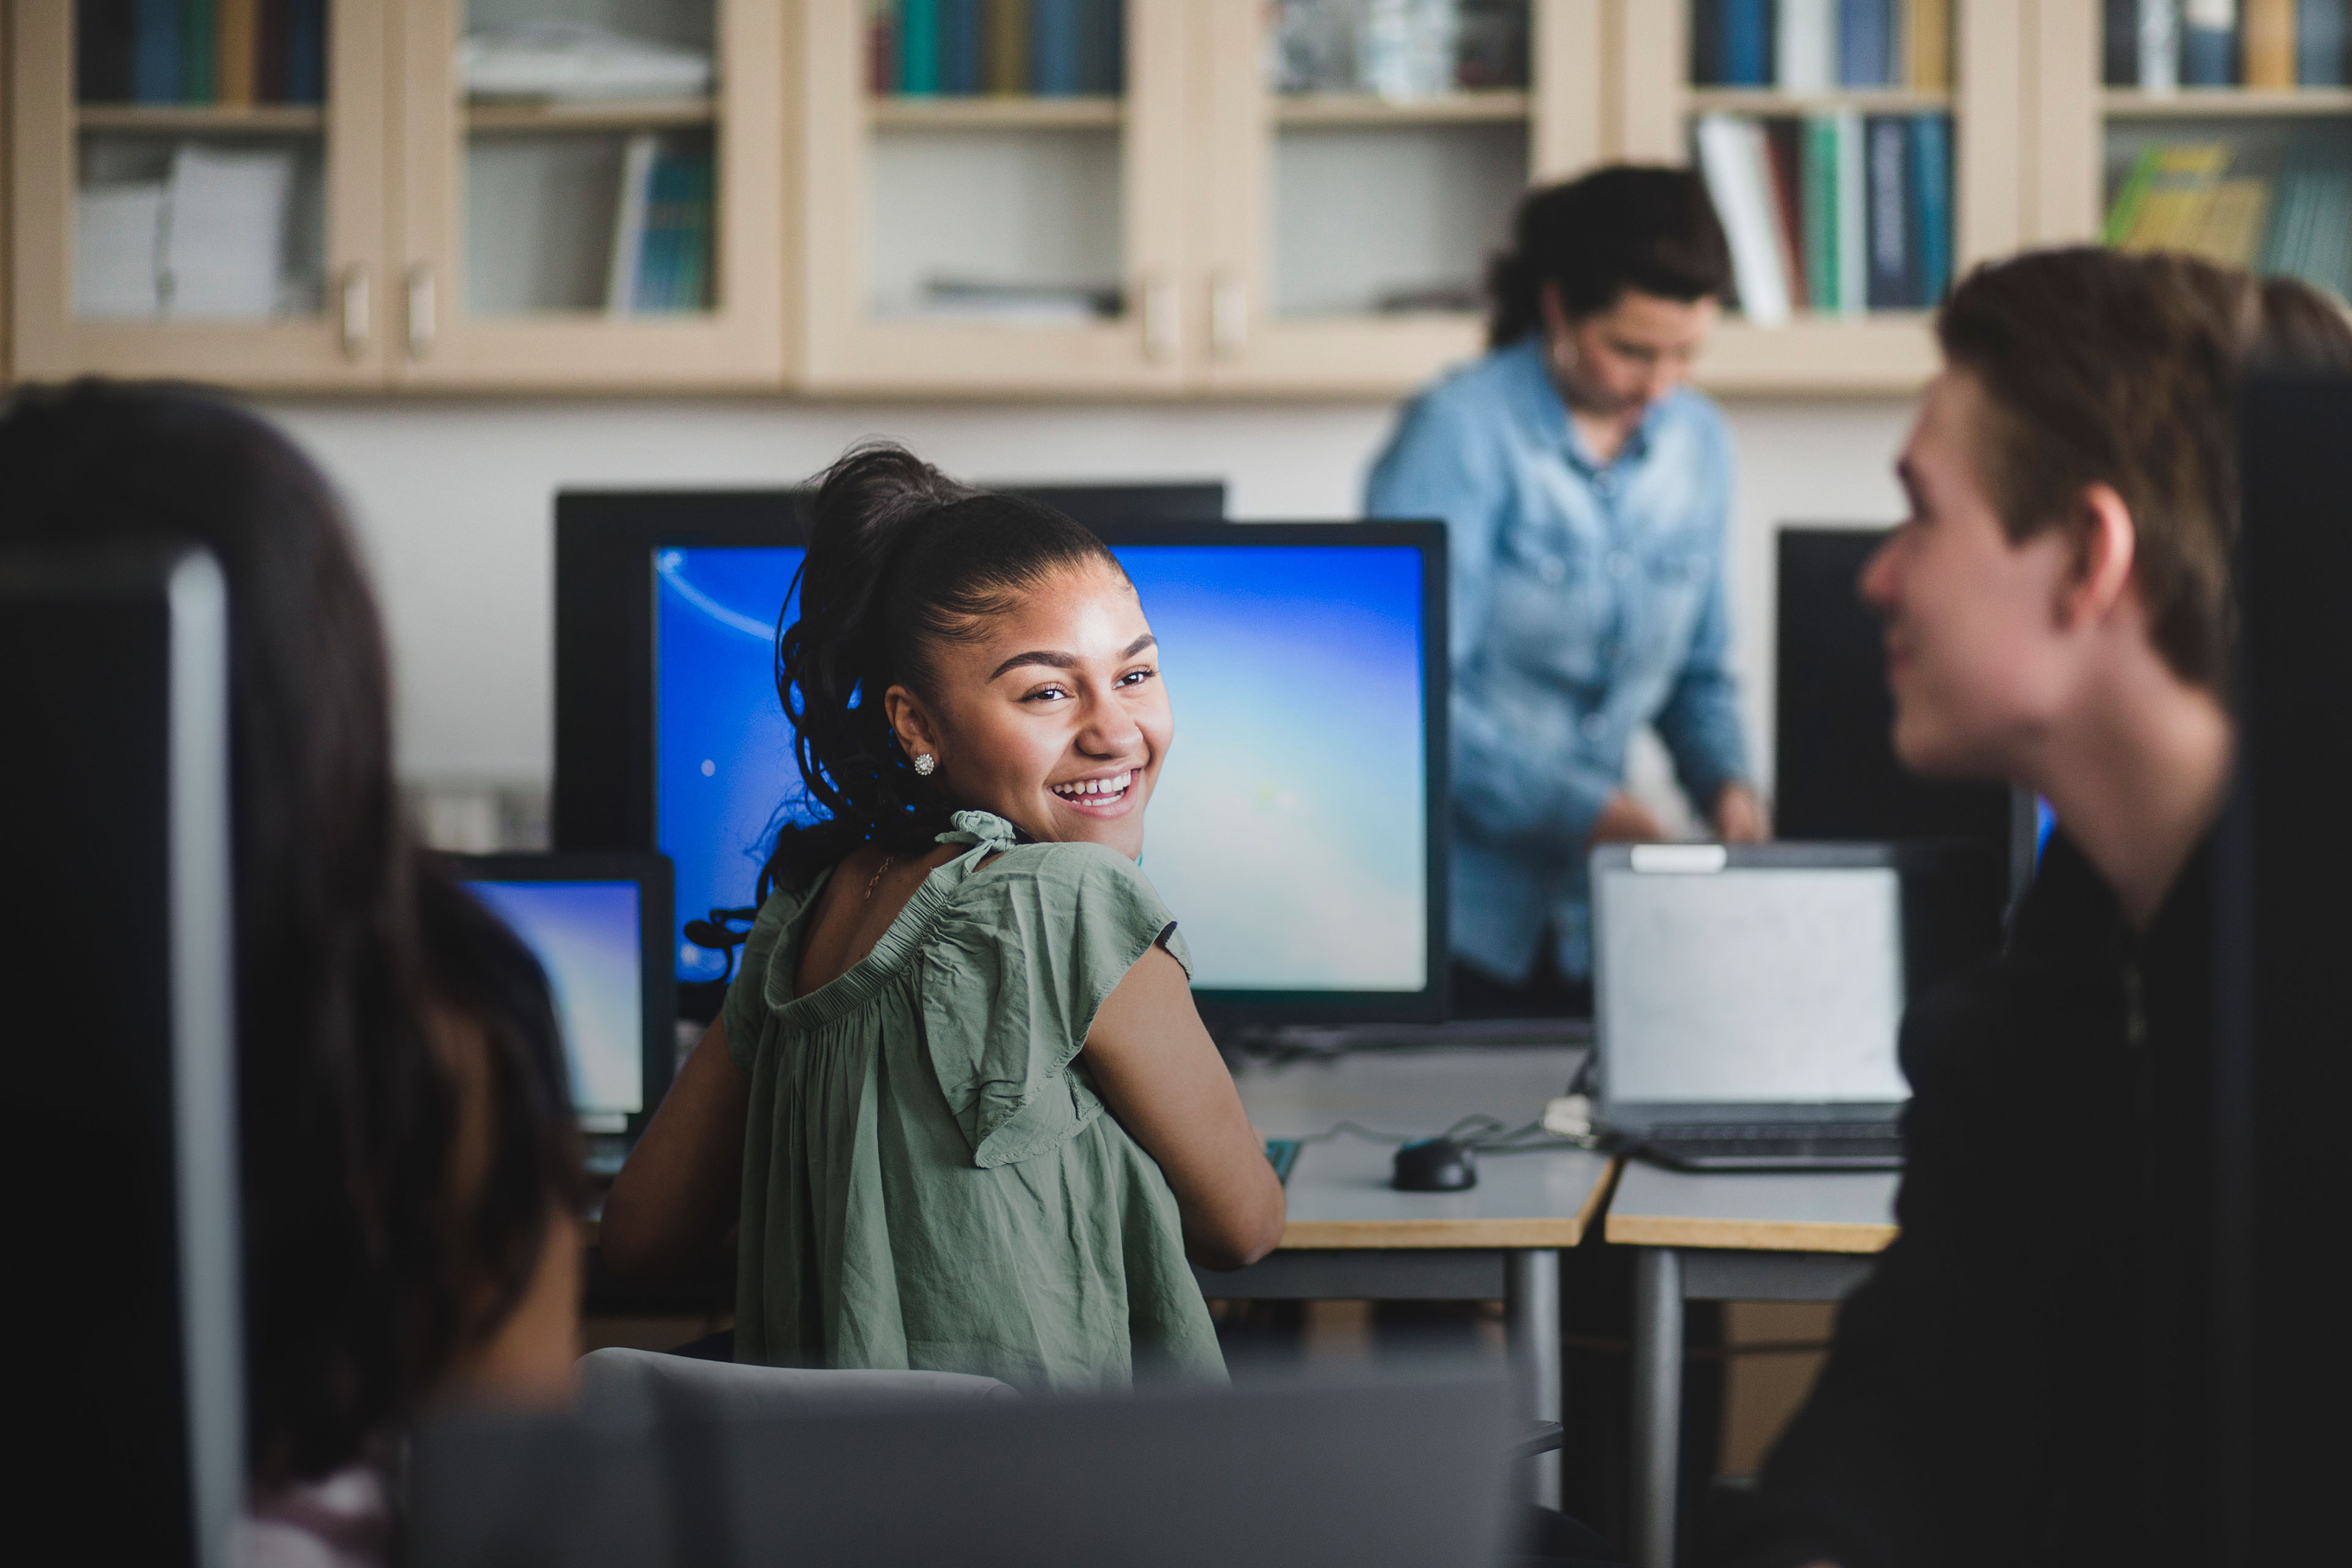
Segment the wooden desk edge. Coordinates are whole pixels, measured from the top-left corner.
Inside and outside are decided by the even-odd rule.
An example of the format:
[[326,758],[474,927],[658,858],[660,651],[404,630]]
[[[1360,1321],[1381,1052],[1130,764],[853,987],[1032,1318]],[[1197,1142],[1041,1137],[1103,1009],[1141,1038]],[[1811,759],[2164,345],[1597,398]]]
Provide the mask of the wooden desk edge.
[[1295,1221],[1286,1223],[1277,1250],[1453,1248],[1562,1248],[1579,1246],[1612,1194],[1622,1162],[1612,1160],[1574,1215],[1516,1218],[1331,1221]]
[[1883,1250],[1895,1237],[1898,1227],[1894,1225],[1822,1222],[1789,1222],[1610,1214],[1602,1231],[1606,1241],[1622,1245],[1745,1250],[1872,1254]]

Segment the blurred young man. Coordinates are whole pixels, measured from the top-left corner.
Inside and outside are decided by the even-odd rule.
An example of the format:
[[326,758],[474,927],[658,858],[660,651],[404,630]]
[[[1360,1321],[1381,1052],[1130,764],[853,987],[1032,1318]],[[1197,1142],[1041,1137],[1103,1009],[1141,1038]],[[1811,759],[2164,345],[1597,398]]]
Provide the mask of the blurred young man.
[[1744,1567],[2198,1561],[2193,1528],[2211,1471],[2198,1353],[2208,1289],[2195,1263],[2210,1218],[2202,1152],[2210,1012],[2210,833],[2229,789],[2233,729],[2221,689],[2233,627],[2229,562],[2239,517],[2232,396],[2242,371],[2258,362],[2352,366],[2352,331],[2311,289],[2178,258],[2080,249],[2031,254],[1975,272],[1937,319],[1946,369],[1930,385],[1898,468],[1912,516],[1866,568],[1861,592],[1883,617],[1898,753],[1929,775],[2009,778],[2048,800],[2059,823],[2002,956],[1911,1008],[1901,1048],[1912,1089],[1898,1239],[1842,1311],[1829,1365],[1714,1555]]

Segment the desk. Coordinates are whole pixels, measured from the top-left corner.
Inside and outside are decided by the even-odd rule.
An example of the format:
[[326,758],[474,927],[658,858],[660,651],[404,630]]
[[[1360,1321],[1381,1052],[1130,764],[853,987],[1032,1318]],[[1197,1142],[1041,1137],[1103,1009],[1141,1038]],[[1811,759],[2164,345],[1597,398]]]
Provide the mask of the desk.
[[1607,1241],[1643,1248],[1636,1261],[1633,1355],[1633,1446],[1634,1558],[1636,1568],[1671,1568],[1675,1561],[1684,1300],[1689,1300],[1832,1301],[1841,1300],[1868,1275],[1873,1257],[1894,1238],[1893,1202],[1900,1176],[1894,1173],[1685,1173],[1632,1162],[1618,1183],[1604,1227]]
[[[1562,1375],[1559,1249],[1577,1246],[1598,1216],[1614,1164],[1606,1155],[1570,1148],[1480,1157],[1478,1185],[1460,1193],[1401,1193],[1388,1186],[1394,1147],[1346,1135],[1303,1147],[1286,1186],[1287,1219],[1278,1249],[1255,1265],[1229,1274],[1197,1271],[1205,1295],[1216,1300],[1505,1300],[1513,1353],[1522,1378],[1521,1414],[1542,1422],[1561,1419]],[[1515,1128],[1538,1120],[1547,1099],[1562,1093],[1585,1053],[1580,1047],[1517,1047],[1359,1053],[1331,1060],[1244,1066],[1235,1078],[1252,1121],[1271,1137],[1298,1137],[1350,1119],[1376,1131],[1433,1135],[1464,1116],[1484,1112]],[[1546,1465],[1537,1500],[1557,1506],[1559,1473]]]

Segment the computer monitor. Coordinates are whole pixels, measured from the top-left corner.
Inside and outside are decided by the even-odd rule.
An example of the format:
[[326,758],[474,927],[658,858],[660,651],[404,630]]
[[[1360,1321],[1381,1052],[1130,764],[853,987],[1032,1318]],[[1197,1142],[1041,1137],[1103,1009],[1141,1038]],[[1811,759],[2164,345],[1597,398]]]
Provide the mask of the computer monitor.
[[1780,838],[1798,840],[1962,840],[1984,844],[2007,861],[2011,855],[2012,800],[2003,784],[1927,780],[1906,769],[1892,749],[1893,702],[1885,683],[1882,624],[1859,597],[1858,580],[1868,559],[1887,538],[1886,530],[1783,525],[1778,533],[1774,826]]
[[675,986],[667,981],[674,929],[671,867],[665,857],[646,852],[450,856],[448,863],[456,879],[530,947],[546,973],[563,1038],[574,1110],[584,1132],[618,1134],[638,1131],[669,1087],[676,1053]]
[[26,1499],[83,1498],[100,1478],[115,1506],[72,1510],[53,1519],[81,1559],[226,1567],[246,1486],[229,768],[227,592],[210,555],[168,549],[97,550],[0,550],[0,814],[11,826],[0,838],[0,984],[8,999],[10,1136],[38,1154],[37,1181],[22,1185],[11,1225],[21,1288],[43,1280],[71,1302],[68,1343],[19,1347],[9,1404],[22,1442],[12,1485]]
[[[1178,732],[1149,817],[1143,866],[1182,925],[1194,962],[1195,998],[1213,1022],[1435,1020],[1444,1015],[1444,533],[1437,523],[1097,526],[1135,582],[1160,640]],[[773,632],[800,558],[797,534],[748,542],[740,525],[699,531],[679,521],[662,531],[635,571],[653,600],[635,659],[646,670],[637,773],[646,781],[635,830],[677,862],[680,922],[750,905],[779,810],[800,791],[789,732],[773,689]],[[712,1009],[730,955],[681,940],[677,960],[689,1010]],[[558,705],[612,711],[574,689]],[[560,687],[593,678],[559,668]],[[610,803],[579,803],[582,814],[610,812]]]

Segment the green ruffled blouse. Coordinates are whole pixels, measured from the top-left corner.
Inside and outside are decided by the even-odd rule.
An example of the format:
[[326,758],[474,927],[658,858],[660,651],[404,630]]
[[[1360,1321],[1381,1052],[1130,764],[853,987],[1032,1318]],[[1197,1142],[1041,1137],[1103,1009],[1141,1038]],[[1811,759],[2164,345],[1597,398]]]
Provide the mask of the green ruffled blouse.
[[774,893],[761,910],[722,1012],[730,1058],[751,1080],[740,1217],[736,1356],[746,1363],[811,1367],[937,1370],[985,1374],[1031,1391],[1127,1385],[1139,1368],[1223,1382],[1224,1367],[1202,1294],[1184,1258],[1177,1203],[1159,1165],[1106,1110],[1078,1056],[1100,1004],[1156,942],[1190,967],[1173,920],[1137,866],[1109,847],[1082,843],[1016,845],[1011,826],[992,815],[965,811],[939,840],[971,847],[931,872],[867,958],[806,996],[793,996],[801,939],[830,872],[803,890]]

